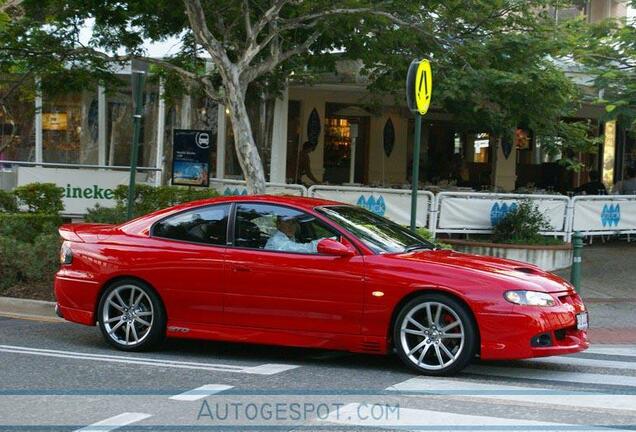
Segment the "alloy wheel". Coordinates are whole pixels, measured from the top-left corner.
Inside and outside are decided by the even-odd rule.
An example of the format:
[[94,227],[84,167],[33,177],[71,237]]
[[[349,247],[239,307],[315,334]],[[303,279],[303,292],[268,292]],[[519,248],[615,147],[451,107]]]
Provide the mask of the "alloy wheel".
[[154,317],[154,310],[152,302],[149,296],[140,288],[134,285],[120,285],[109,293],[103,304],[102,311],[102,323],[105,332],[112,340],[118,344],[126,346],[133,346],[142,343],[148,336],[152,328]]
[[458,314],[451,308],[443,303],[432,301],[416,304],[404,317],[400,326],[400,336],[401,348],[408,359],[416,366],[423,369],[433,371],[447,368],[454,364],[463,352],[466,336],[464,326]]

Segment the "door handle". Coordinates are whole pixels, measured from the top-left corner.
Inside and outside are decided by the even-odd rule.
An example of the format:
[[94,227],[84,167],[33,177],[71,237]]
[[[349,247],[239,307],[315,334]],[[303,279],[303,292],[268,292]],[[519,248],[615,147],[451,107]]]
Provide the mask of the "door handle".
[[233,272],[249,272],[251,271],[250,268],[249,268],[245,266],[233,266]]

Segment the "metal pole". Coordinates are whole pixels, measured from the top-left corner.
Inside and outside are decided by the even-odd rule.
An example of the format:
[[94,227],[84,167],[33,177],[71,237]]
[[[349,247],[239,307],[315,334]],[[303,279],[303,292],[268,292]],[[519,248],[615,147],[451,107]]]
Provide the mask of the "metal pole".
[[135,195],[136,197],[135,188],[139,141],[142,115],[143,105],[143,85],[145,72],[141,71],[134,71],[132,75],[133,83],[134,110],[133,119],[133,139],[131,147],[130,162],[130,175],[127,208],[127,215],[129,220],[132,219],[133,214]]
[[34,121],[35,135],[35,162],[42,163],[43,161],[43,103],[41,79],[37,76],[35,79],[35,117]]
[[571,276],[570,281],[575,288],[580,294],[581,290],[581,259],[583,244],[583,237],[580,232],[576,231],[573,235],[572,239],[573,247],[573,259],[571,269]]
[[421,131],[422,116],[417,112],[415,115],[415,132],[413,152],[412,177],[411,209],[410,229],[414,232],[416,231],[417,203],[417,197],[419,181],[419,163],[420,153]]

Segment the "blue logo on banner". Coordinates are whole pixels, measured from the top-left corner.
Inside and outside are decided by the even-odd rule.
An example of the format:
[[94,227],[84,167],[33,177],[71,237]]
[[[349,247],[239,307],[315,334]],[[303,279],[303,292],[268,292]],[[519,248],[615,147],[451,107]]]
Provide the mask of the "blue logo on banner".
[[357,201],[357,205],[362,207],[380,216],[384,216],[386,209],[385,201],[382,196],[376,199],[372,194],[367,198],[362,194]]
[[244,188],[241,190],[237,188],[232,189],[228,187],[227,186],[222,195],[229,196],[247,195],[247,190],[248,189]]
[[517,204],[515,203],[508,204],[504,202],[500,204],[500,203],[496,202],[491,209],[490,216],[491,224],[496,225],[508,212],[513,211],[517,209]]
[[603,227],[607,227],[618,226],[620,219],[620,204],[605,204],[601,213],[601,219]]

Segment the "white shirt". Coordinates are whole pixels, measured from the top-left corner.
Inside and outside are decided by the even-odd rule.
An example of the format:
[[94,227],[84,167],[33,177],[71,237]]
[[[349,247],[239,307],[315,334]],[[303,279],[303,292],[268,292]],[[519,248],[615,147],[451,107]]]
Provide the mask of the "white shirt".
[[317,246],[318,240],[314,240],[308,243],[299,243],[291,239],[285,234],[282,232],[277,230],[268,240],[265,246],[265,250],[272,250],[288,252],[317,253]]

